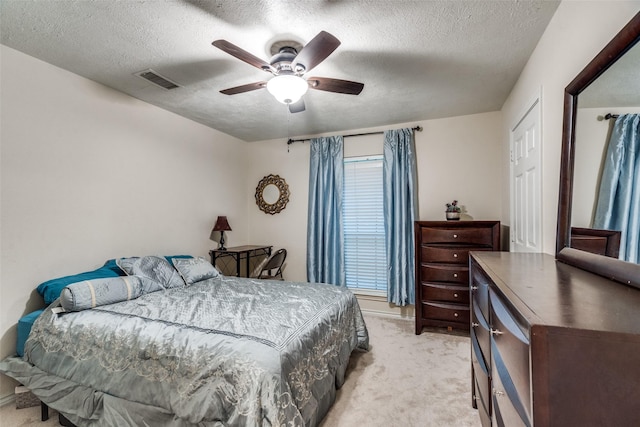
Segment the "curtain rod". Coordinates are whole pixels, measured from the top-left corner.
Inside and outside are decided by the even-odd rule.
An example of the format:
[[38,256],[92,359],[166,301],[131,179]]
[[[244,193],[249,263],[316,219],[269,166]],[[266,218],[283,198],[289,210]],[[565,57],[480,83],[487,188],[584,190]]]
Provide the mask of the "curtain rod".
[[609,113],[604,116],[605,121],[606,120],[608,120],[612,118],[615,119],[616,119],[620,116],[617,114],[613,114]]
[[[344,138],[349,137],[363,136],[368,135],[382,134],[385,132],[383,131],[379,131],[375,132],[372,132],[355,134],[345,135],[343,136]],[[287,141],[287,145],[289,145],[293,143],[298,142],[310,141],[312,139],[310,138],[306,138],[302,139],[290,139]],[[424,129],[419,125],[410,129],[417,131],[421,131]]]

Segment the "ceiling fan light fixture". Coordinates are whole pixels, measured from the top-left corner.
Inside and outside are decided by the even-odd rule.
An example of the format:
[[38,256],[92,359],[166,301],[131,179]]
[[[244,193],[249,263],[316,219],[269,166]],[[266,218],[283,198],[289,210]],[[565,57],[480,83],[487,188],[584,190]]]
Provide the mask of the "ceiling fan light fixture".
[[292,75],[279,75],[268,81],[267,86],[268,91],[280,102],[286,104],[296,103],[306,92],[308,88],[307,81],[298,76]]

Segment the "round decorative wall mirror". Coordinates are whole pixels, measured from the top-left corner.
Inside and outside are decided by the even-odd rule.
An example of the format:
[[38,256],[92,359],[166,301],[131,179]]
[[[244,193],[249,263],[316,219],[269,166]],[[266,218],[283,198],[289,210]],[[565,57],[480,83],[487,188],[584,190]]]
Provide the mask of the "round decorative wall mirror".
[[264,212],[272,215],[280,212],[285,209],[287,203],[288,203],[290,194],[288,186],[284,179],[277,175],[267,175],[259,183],[256,189],[255,195],[256,203],[260,209]]

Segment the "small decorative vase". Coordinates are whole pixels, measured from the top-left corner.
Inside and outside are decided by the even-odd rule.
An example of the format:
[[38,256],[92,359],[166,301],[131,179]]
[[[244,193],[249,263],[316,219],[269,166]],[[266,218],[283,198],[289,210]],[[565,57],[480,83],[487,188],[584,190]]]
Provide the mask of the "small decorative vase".
[[448,220],[460,220],[460,212],[445,212],[447,221]]

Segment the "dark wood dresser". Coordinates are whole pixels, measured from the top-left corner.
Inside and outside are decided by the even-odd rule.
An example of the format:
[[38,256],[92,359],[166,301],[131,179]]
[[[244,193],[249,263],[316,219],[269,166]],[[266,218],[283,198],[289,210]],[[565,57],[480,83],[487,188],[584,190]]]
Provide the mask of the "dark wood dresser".
[[604,278],[556,261],[552,255],[497,252],[473,252],[470,257],[471,293],[470,302],[471,316],[472,404],[478,409],[483,426],[563,426],[640,426],[640,290]]
[[468,330],[469,326],[469,282],[468,255],[470,251],[490,251],[499,250],[500,234],[500,221],[416,221],[414,225],[415,233],[416,275],[416,334],[421,334],[423,326],[447,327]]
[[615,258],[618,258],[622,232],[618,231],[571,227],[571,247],[588,252]]

